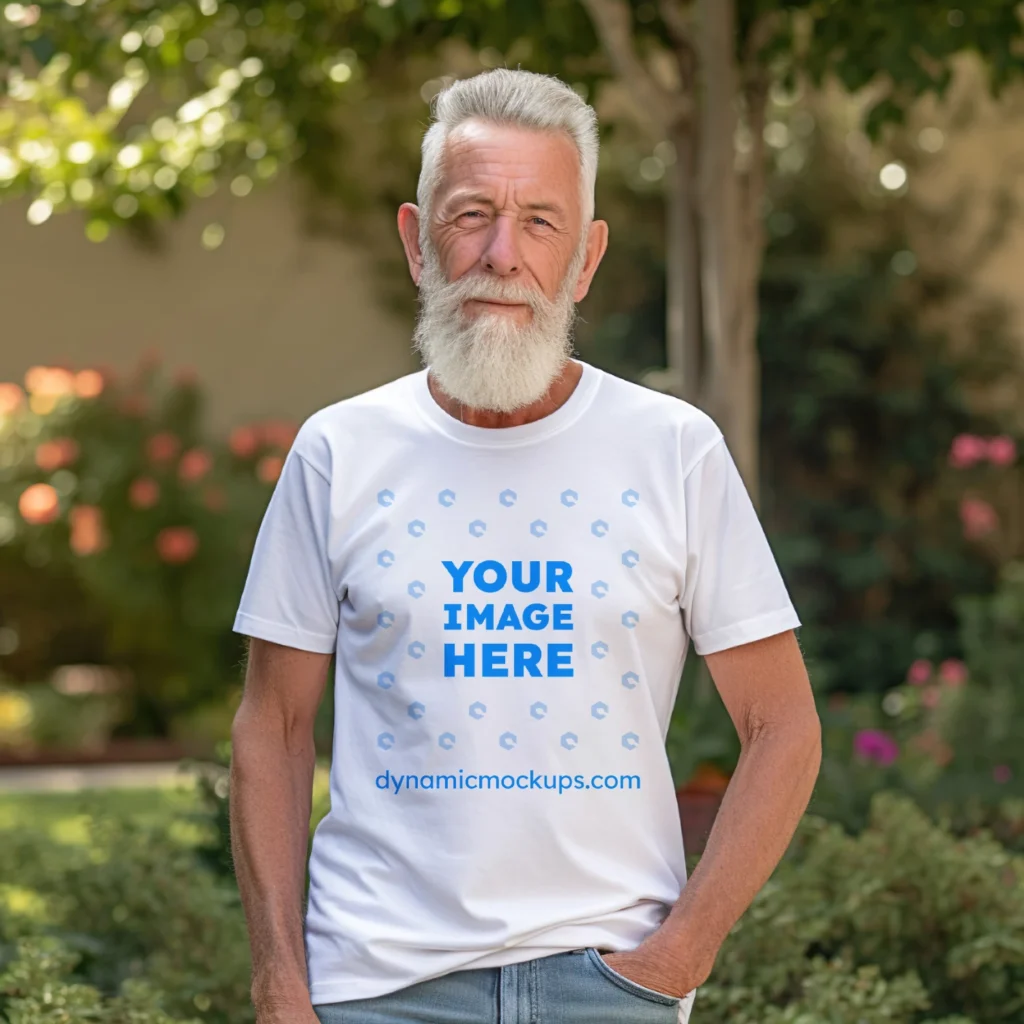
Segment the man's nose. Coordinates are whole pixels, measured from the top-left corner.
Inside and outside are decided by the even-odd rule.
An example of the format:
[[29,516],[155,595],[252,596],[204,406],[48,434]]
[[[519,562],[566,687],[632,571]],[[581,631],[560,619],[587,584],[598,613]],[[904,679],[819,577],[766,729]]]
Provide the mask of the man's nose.
[[518,238],[518,226],[514,217],[497,216],[490,231],[485,249],[481,257],[481,266],[488,271],[504,277],[518,272],[522,264]]

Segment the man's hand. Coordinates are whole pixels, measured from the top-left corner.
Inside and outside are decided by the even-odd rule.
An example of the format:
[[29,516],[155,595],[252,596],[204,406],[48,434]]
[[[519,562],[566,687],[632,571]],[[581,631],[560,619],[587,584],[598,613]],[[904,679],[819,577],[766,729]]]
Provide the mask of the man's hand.
[[811,686],[793,630],[707,655],[706,664],[741,739],[742,752],[701,857],[670,912],[659,928],[632,951],[607,955],[607,965],[625,977],[655,991],[680,997],[707,981],[722,943],[774,870],[785,851],[810,798],[821,761],[821,734]]
[[644,987],[680,999],[703,983],[710,975],[713,964],[702,964],[689,958],[673,959],[647,946],[646,941],[632,951],[626,952],[601,954],[604,961],[616,972]]

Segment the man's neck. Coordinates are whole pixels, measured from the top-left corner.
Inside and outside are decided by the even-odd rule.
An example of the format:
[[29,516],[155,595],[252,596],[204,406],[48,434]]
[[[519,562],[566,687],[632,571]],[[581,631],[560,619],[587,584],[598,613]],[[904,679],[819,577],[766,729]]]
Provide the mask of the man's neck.
[[432,375],[428,372],[428,387],[433,398],[449,415],[470,425],[488,428],[497,428],[517,426],[535,421],[552,413],[567,401],[577,385],[582,374],[582,364],[570,358],[565,364],[560,375],[552,383],[545,395],[536,402],[510,413],[500,412],[463,405],[457,400],[444,393],[437,384]]

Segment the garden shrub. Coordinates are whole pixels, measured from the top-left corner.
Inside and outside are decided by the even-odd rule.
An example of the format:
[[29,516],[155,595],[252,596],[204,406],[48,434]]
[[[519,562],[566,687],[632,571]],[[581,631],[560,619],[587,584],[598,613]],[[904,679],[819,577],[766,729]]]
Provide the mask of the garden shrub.
[[65,821],[56,841],[53,832],[24,828],[7,830],[0,845],[0,878],[17,880],[17,886],[0,888],[0,957],[11,958],[18,941],[46,935],[60,940],[63,953],[77,958],[75,980],[111,995],[124,983],[143,978],[162,994],[167,1014],[223,1024],[244,1024],[253,1018],[250,1002],[250,950],[237,886],[226,884],[201,864],[190,846],[195,836],[176,836],[176,821],[157,827],[112,817],[84,815]]
[[105,996],[96,987],[74,980],[72,972],[81,957],[69,950],[61,940],[53,936],[39,936],[19,940],[14,957],[0,975],[0,1015],[11,1024],[198,1024],[194,1019],[175,1018],[167,1014],[163,1007],[164,996],[147,981],[136,978],[125,979],[117,995]]
[[[805,817],[787,855],[723,945],[711,975],[698,994],[700,1024],[1002,1024],[1024,1018],[1024,861],[986,834],[963,838],[938,825],[904,796],[882,792],[872,800],[869,826],[858,836],[816,816]],[[241,905],[233,882],[206,869],[195,855],[196,823],[177,818],[158,828],[94,815],[68,819],[55,829],[11,828],[0,843],[0,878],[17,881],[0,885],[0,1019],[12,1024],[39,1024],[51,1020],[43,995],[47,986],[70,1011],[59,1024],[91,1020],[118,1022],[131,1012],[133,1024],[170,1024],[171,1019],[226,1024],[251,1024],[249,947]]]
[[227,437],[209,437],[203,426],[203,391],[191,376],[164,382],[152,358],[133,377],[119,378],[109,371],[38,366],[27,371],[24,385],[0,381],[0,628],[6,634],[0,656],[0,679],[13,686],[48,680],[55,669],[70,665],[106,665],[126,680],[122,719],[113,727],[115,735],[174,736],[205,753],[206,740],[227,735],[232,701],[237,697],[243,641],[231,628],[257,529],[298,425],[277,419],[238,427]]
[[715,1024],[761,1024],[766,1021],[872,1023],[882,1020],[912,1024],[963,1021],[984,1024],[1022,1019],[1024,1005],[1024,861],[985,834],[964,839],[935,824],[905,796],[879,792],[872,801],[870,823],[860,836],[850,836],[839,825],[811,815],[804,818],[788,854],[723,945],[709,981],[699,993],[703,1023]]

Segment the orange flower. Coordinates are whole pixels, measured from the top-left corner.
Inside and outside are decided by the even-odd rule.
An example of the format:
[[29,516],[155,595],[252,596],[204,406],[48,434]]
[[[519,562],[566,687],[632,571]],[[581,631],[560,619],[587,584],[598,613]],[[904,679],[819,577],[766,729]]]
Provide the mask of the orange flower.
[[198,548],[198,536],[192,528],[187,526],[166,527],[158,533],[156,540],[156,547],[159,557],[165,562],[172,564],[180,564],[188,561],[194,557]]
[[59,517],[59,500],[57,492],[50,484],[38,483],[28,487],[19,497],[18,505],[19,511],[26,522],[37,525],[51,522]]
[[133,481],[128,492],[129,501],[135,508],[144,509],[154,506],[159,501],[160,491],[158,483],[150,477],[140,477]]
[[35,395],[51,396],[56,397],[74,392],[75,375],[69,370],[63,367],[34,366],[27,371],[24,378],[26,390]]
[[176,371],[174,379],[177,386],[183,388],[192,388],[196,386],[198,382],[198,375],[196,369],[190,366],[183,366]]
[[202,498],[204,505],[210,510],[216,512],[224,511],[227,506],[227,499],[224,491],[222,487],[216,485],[212,485],[205,488]]
[[77,458],[79,451],[79,445],[71,438],[63,437],[41,443],[36,449],[35,454],[36,465],[45,472],[51,472],[69,464]]
[[0,382],[0,416],[12,414],[18,410],[24,403],[24,392],[18,384],[9,382]]
[[183,454],[178,467],[179,476],[182,481],[191,483],[199,480],[209,472],[213,465],[213,460],[209,453],[199,448],[193,448]]
[[231,431],[229,438],[229,446],[233,454],[241,458],[248,458],[254,455],[260,446],[260,438],[256,430],[250,426],[240,426]]
[[157,463],[169,461],[176,456],[180,448],[180,442],[176,435],[167,431],[156,434],[149,438],[146,447],[147,454],[150,460]]
[[136,394],[130,394],[123,397],[120,402],[120,409],[125,415],[135,417],[141,417],[145,415],[148,410],[148,402],[144,395]]
[[298,425],[292,421],[277,419],[265,421],[260,427],[260,431],[265,442],[286,452],[291,446],[298,431]]
[[102,393],[104,386],[104,379],[102,373],[94,369],[84,369],[75,374],[74,381],[74,391],[79,398],[94,398]]
[[256,472],[258,478],[263,482],[268,484],[276,482],[279,477],[283,467],[284,459],[279,455],[267,455],[262,458],[257,465]]
[[94,554],[103,549],[107,543],[102,511],[98,506],[83,505],[73,507],[69,514],[71,528],[70,547],[79,556]]

